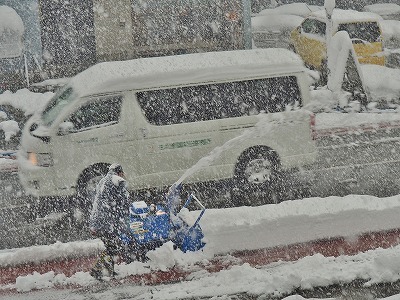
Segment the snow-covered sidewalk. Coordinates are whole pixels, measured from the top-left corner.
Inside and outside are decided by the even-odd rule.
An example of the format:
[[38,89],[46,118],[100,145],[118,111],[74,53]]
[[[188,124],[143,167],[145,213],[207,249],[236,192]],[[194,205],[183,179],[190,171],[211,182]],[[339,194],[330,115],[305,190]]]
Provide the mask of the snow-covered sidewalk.
[[[400,228],[400,196],[385,198],[351,195],[346,197],[314,198],[284,202],[276,205],[207,210],[201,222],[206,238],[207,244],[203,251],[198,253],[183,253],[178,250],[173,250],[172,245],[167,244],[149,254],[151,262],[147,267],[141,263],[135,262],[128,265],[123,264],[118,267],[121,277],[137,274],[146,274],[153,271],[167,271],[175,266],[181,269],[193,268],[196,264],[207,264],[219,255],[227,255],[244,250],[268,249],[286,247],[287,261],[292,256],[302,257],[295,253],[299,248],[286,246],[304,244],[311,241],[332,239],[336,237],[343,237],[348,244],[356,243],[362,234],[374,232],[388,232]],[[259,273],[260,277],[271,283],[264,291],[269,293],[272,287],[288,292],[295,287],[310,287],[329,284],[332,276],[339,276],[334,279],[346,282],[358,278],[369,279],[373,281],[398,279],[400,272],[400,263],[385,264],[385,273],[380,273],[382,269],[357,270],[339,275],[320,270],[324,264],[334,269],[354,264],[363,257],[367,258],[369,254],[359,254],[353,257],[323,257],[320,253],[300,259],[297,263],[274,263],[261,268],[247,263],[236,265],[216,273],[208,273],[204,268],[193,273],[190,277],[196,279],[197,284],[208,285],[212,277],[219,278],[227,276],[224,280],[230,282],[230,292],[237,293],[255,290],[248,289],[251,281],[256,279],[251,273]],[[101,243],[96,240],[75,242],[6,250],[0,251],[0,266],[4,270],[19,264],[33,263],[39,265],[49,261],[69,259],[93,255],[101,248]],[[15,288],[20,291],[57,286],[73,285],[90,286],[96,282],[87,272],[78,272],[70,276],[54,270],[45,274],[36,273],[18,277],[15,284],[2,285],[2,288]],[[208,295],[207,288],[193,289],[184,287],[189,296]],[[390,256],[400,255],[400,248],[397,246],[390,250],[380,250]],[[300,265],[308,271],[301,276],[294,271]],[[170,295],[160,299],[176,299],[178,295],[169,291]],[[242,281],[234,286],[233,279],[243,275]],[[183,282],[179,284],[191,286],[196,283]],[[393,246],[398,243],[399,239],[393,239]],[[264,251],[266,257],[273,252]],[[226,288],[219,287],[219,291],[223,292]],[[297,274],[292,276],[288,269]],[[314,253],[318,253],[318,249],[313,249]]]

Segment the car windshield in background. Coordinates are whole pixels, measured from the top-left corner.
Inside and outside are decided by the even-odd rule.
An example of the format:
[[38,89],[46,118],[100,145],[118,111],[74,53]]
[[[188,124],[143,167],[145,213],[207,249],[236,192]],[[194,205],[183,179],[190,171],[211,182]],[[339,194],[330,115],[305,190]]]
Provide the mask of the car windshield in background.
[[303,22],[302,27],[304,32],[306,33],[315,34],[321,36],[325,36],[326,30],[326,23],[318,20],[316,19],[307,19]]
[[338,27],[338,31],[344,31],[348,32],[349,35],[352,40],[355,41],[359,40],[372,43],[375,42],[379,42],[381,36],[379,27],[377,23],[375,22],[359,22],[355,23],[348,23],[340,24]]
[[273,78],[250,80],[225,83],[219,83],[197,86],[193,86],[159,90],[139,92],[137,97],[145,116],[152,125],[165,125],[227,118],[254,115],[258,114],[262,112],[268,113],[285,111],[288,105],[301,105],[301,97],[296,76],[283,76]]
[[42,117],[43,125],[48,126],[50,126],[60,113],[63,109],[65,107],[70,103],[71,103],[74,98],[75,95],[73,91],[72,87],[68,87],[59,91],[50,101],[42,113]]

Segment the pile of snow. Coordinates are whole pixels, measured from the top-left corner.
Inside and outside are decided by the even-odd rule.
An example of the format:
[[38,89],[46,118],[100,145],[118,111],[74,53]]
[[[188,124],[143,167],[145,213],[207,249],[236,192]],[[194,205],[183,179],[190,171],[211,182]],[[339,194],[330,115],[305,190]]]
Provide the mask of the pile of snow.
[[21,56],[24,48],[23,41],[23,36],[25,28],[23,22],[21,18],[13,8],[4,5],[0,5],[0,59],[5,58],[12,58]]
[[13,106],[16,108],[20,109],[24,112],[26,116],[32,115],[37,112],[42,110],[51,97],[55,94],[51,92],[41,93],[36,93],[32,92],[27,89],[22,89],[14,93],[7,91],[1,94],[0,95],[0,105],[8,104]]
[[252,17],[251,22],[252,32],[263,31],[276,31],[283,32],[287,31],[289,32],[300,25],[303,20],[303,18],[299,16],[291,15],[278,15],[272,14],[274,15],[259,15]]
[[55,244],[49,245],[34,246],[23,248],[0,250],[0,267],[7,267],[22,264],[30,263],[39,264],[48,261],[63,259],[69,259],[78,257],[96,255],[104,249],[104,247],[100,240],[92,240],[88,241],[81,241],[66,243],[56,242]]
[[[34,114],[42,110],[45,105],[54,94],[50,92],[42,94],[43,93],[33,93],[26,89],[22,89],[14,93],[7,91],[1,94],[0,95],[0,105],[10,105],[14,107],[23,111],[25,116],[29,116]],[[0,131],[4,131],[5,141],[9,141],[12,137],[16,135],[23,129],[19,127],[17,120],[13,120],[11,115],[9,116],[4,112],[0,110]]]
[[20,130],[19,126],[17,122],[13,120],[8,120],[6,121],[0,122],[0,130],[4,131],[5,139],[5,141],[9,141],[10,140],[12,136],[17,135],[17,134]]

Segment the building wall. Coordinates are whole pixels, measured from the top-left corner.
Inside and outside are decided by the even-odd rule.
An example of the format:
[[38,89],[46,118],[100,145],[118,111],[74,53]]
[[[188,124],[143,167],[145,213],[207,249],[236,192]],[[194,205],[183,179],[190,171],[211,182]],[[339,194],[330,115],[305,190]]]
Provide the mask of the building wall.
[[132,35],[132,21],[130,0],[115,0],[111,1],[107,0],[95,0],[93,9],[94,11],[94,19],[96,51],[96,57],[97,61],[120,60],[129,59],[132,55],[133,38]]
[[70,76],[86,68],[94,63],[96,54],[93,18],[93,6],[91,0],[61,0],[57,1],[51,0],[39,0],[39,7],[42,45],[45,68],[49,71],[52,76]]

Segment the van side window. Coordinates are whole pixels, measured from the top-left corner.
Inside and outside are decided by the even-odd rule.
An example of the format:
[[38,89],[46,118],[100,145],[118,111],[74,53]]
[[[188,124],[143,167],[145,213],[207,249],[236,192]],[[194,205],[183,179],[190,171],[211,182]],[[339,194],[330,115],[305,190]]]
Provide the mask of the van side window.
[[76,112],[71,115],[67,121],[73,123],[73,130],[76,131],[88,130],[94,127],[107,126],[112,125],[118,123],[121,111],[122,100],[122,96],[114,96],[110,97],[104,97],[95,99],[89,103],[85,104],[79,108]]
[[296,76],[283,76],[279,77],[232,82],[182,87],[158,90],[138,92],[137,97],[142,110],[149,123],[156,125],[164,125],[202,121],[253,115],[261,113],[271,113],[284,111],[290,105],[301,105],[301,96]]

